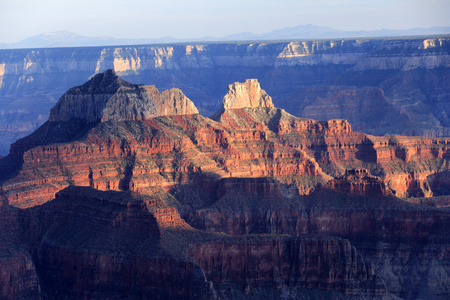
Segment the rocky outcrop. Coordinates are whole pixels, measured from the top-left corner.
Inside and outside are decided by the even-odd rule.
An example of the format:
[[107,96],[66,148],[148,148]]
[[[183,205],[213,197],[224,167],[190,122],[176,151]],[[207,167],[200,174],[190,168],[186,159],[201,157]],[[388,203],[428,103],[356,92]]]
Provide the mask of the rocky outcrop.
[[0,297],[5,300],[24,299],[43,299],[39,283],[39,279],[31,255],[23,249],[19,250],[15,249],[14,243],[9,243],[2,239],[2,248],[7,247],[10,249],[0,249],[0,265],[2,268],[2,272],[0,275]]
[[178,89],[172,89],[161,93],[153,86],[133,85],[123,80],[117,76],[113,70],[108,70],[103,73],[95,75],[90,81],[79,87],[72,88],[64,94],[56,105],[50,112],[49,122],[60,122],[69,121],[73,119],[82,119],[87,123],[104,122],[109,120],[122,121],[128,120],[133,121],[143,120],[158,116],[185,114],[197,114],[198,110],[190,100]]
[[[82,297],[90,299],[101,297],[117,298],[123,296],[145,298],[182,299],[231,299],[223,289],[224,285],[234,285],[236,290],[245,295],[261,287],[277,292],[281,287],[330,291],[348,297],[372,298],[390,296],[383,281],[377,278],[370,260],[366,261],[348,241],[337,238],[307,236],[296,238],[269,236],[256,236],[241,238],[223,235],[205,234],[194,230],[187,225],[168,226],[164,219],[153,216],[154,209],[167,204],[162,193],[160,198],[149,198],[132,192],[103,192],[86,187],[72,186],[59,192],[54,200],[43,205],[24,210],[18,215],[17,210],[9,208],[14,213],[0,215],[11,217],[3,218],[1,224],[17,231],[18,240],[23,240],[22,251],[27,260],[23,263],[15,260],[0,260],[2,268],[2,299],[34,298],[39,300],[41,296],[74,299]],[[11,253],[17,245],[5,244]],[[27,269],[15,271],[23,266]]]
[[[369,134],[378,135],[385,135],[391,128],[396,127],[400,130],[404,130],[408,125],[410,126],[412,122],[408,120],[407,115],[396,107],[385,94],[383,89],[377,87],[357,86],[345,86],[327,85],[325,86],[309,86],[300,89],[288,97],[283,102],[283,108],[296,115],[305,118],[325,121],[326,120],[339,118],[347,120],[352,126],[355,131],[361,131]],[[376,122],[377,126],[373,126]]]
[[247,107],[251,108],[262,107],[269,108],[274,107],[271,97],[263,90],[261,88],[259,82],[255,79],[248,79],[243,83],[236,82],[229,85],[227,93],[223,99],[223,109],[237,109]]
[[353,169],[351,170],[345,170],[345,174],[327,182],[325,187],[353,195],[366,196],[388,196],[392,194],[390,190],[386,188],[385,184],[380,178],[373,176],[369,174],[368,170],[364,169]]
[[416,138],[397,136],[393,136],[388,138],[370,137],[374,149],[376,153],[376,160],[378,164],[383,165],[383,172],[379,174],[389,188],[399,197],[429,197],[433,195],[433,190],[429,185],[427,178],[431,175],[446,170],[446,162],[450,156],[450,149],[448,139],[438,139]]
[[427,176],[427,182],[429,187],[433,192],[433,194],[437,196],[444,195],[448,195],[450,190],[450,172],[448,171],[444,171],[440,172],[437,172],[433,174]]

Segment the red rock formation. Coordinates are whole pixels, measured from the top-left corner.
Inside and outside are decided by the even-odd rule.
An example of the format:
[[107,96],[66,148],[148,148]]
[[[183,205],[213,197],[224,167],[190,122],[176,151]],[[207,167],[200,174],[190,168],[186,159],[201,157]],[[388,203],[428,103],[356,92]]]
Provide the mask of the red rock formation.
[[427,182],[430,188],[434,192],[439,196],[440,195],[448,195],[450,190],[450,172],[448,171],[443,171],[441,172],[436,172],[432,174],[427,177]]
[[[351,126],[344,120],[333,120],[322,122],[295,118],[282,110],[273,108],[270,99],[255,80],[250,80],[243,84],[230,85],[229,93],[224,97],[224,109],[213,118],[219,122],[196,115],[178,115],[167,118],[156,118],[139,123],[115,122],[103,122],[91,130],[76,142],[29,148],[43,140],[50,144],[51,138],[60,133],[61,126],[68,137],[56,140],[67,141],[77,137],[77,130],[70,129],[71,123],[57,123],[57,115],[79,111],[89,111],[85,118],[92,121],[96,118],[88,108],[86,103],[103,103],[99,101],[85,101],[77,107],[76,98],[95,95],[105,95],[112,92],[143,89],[152,95],[154,101],[147,102],[141,94],[124,97],[133,103],[153,103],[160,114],[175,107],[174,113],[184,114],[195,110],[183,110],[190,105],[176,90],[159,93],[151,87],[134,86],[121,80],[112,71],[95,76],[89,83],[69,91],[68,98],[63,97],[52,113],[51,122],[28,138],[18,142],[12,147],[11,156],[24,161],[20,174],[3,185],[4,192],[11,204],[25,207],[50,200],[58,190],[70,184],[93,187],[104,190],[128,189],[145,193],[149,187],[162,186],[169,190],[178,184],[190,182],[193,174],[209,173],[219,177],[254,177],[273,176],[285,183],[296,183],[299,193],[307,194],[314,190],[316,184],[344,174],[346,169],[365,167],[381,178],[386,186],[399,196],[432,196],[432,191],[427,182],[427,176],[444,170],[449,156],[448,140],[443,139],[437,140],[421,138],[373,137],[351,131]],[[133,108],[133,115],[128,116],[125,110],[112,119],[140,120],[143,115]],[[299,176],[310,176],[314,183],[303,185],[301,181],[292,179]],[[118,104],[114,99],[123,99],[116,94],[105,106]],[[238,109],[226,109],[230,107],[263,105]],[[107,107],[98,112],[111,116]],[[172,101],[183,104],[173,106]]]
[[[20,174],[13,180],[7,181],[3,188],[11,204],[23,207],[36,205],[28,201],[32,194],[41,196],[34,198],[50,200],[55,192],[70,184],[93,187],[106,190],[128,189],[145,193],[146,189],[156,186],[162,186],[168,190],[181,183],[188,183],[195,174],[210,173],[220,177],[274,176],[285,181],[292,181],[291,176],[308,176],[318,181],[328,179],[313,158],[305,154],[302,150],[286,145],[276,145],[266,137],[266,130],[227,130],[217,123],[197,115],[154,119],[131,128],[128,123],[102,123],[89,134],[84,141],[48,146],[35,147],[24,154],[25,161]],[[315,187],[310,183],[306,186],[299,186],[299,192],[306,193]],[[38,174],[35,168],[42,169]],[[104,137],[106,131],[110,136]],[[112,132],[118,136],[111,136]]]
[[8,252],[12,251],[15,253],[5,253],[4,249],[1,249],[0,258],[0,264],[2,271],[0,274],[0,295],[1,299],[9,300],[22,299],[43,299],[40,292],[39,280],[31,256],[24,250],[21,251],[13,250],[11,244],[2,241],[3,245],[11,247]]
[[354,195],[363,196],[387,196],[392,194],[390,190],[386,189],[385,183],[379,178],[369,174],[368,170],[364,169],[354,169],[350,170],[346,170],[344,175],[336,178],[326,183],[325,187],[346,193]]
[[386,239],[415,241],[420,244],[423,238],[429,237],[431,233],[444,236],[448,222],[448,212],[444,210],[426,209],[411,206],[404,202],[392,196],[374,195],[370,193],[362,196],[350,195],[323,188],[307,196],[302,196],[292,192],[292,187],[269,179],[243,179],[224,179],[223,189],[219,183],[214,203],[186,216],[187,222],[198,229],[214,232],[224,232],[232,234],[264,233],[269,234],[287,234],[294,235],[326,233],[335,235],[358,238],[364,235],[368,239],[375,236],[381,240]]
[[[52,297],[85,298],[108,297],[113,298],[124,297],[183,299],[215,299],[216,289],[220,296],[220,285],[226,283],[243,284],[249,289],[265,287],[277,290],[282,285],[301,288],[331,290],[349,296],[358,294],[368,298],[387,295],[384,283],[375,276],[373,268],[369,261],[364,261],[347,240],[311,237],[295,238],[263,237],[255,236],[249,239],[238,239],[234,237],[212,236],[196,233],[185,224],[182,228],[176,226],[169,230],[166,220],[152,217],[151,211],[164,205],[165,199],[143,197],[139,194],[128,192],[102,192],[86,187],[72,187],[59,191],[55,200],[22,212],[21,221],[15,215],[9,222],[23,229],[32,254],[28,259],[27,272],[34,275],[31,287],[27,285],[28,295],[37,299],[40,289],[46,295]],[[3,282],[6,299],[14,299],[21,294],[16,291],[19,286],[9,279],[15,271],[5,266],[21,267],[19,261],[3,261],[2,269],[7,277]],[[170,256],[161,246],[159,237],[180,243],[179,247],[186,247],[192,260]],[[28,278],[20,269],[16,274],[22,284]],[[174,241],[174,236],[185,236]],[[187,244],[183,246],[183,239],[188,240]],[[40,280],[35,280],[38,273]],[[38,262],[36,266],[31,261]]]
[[[141,123],[102,123],[90,132],[84,140],[67,144],[35,147],[24,154],[24,163],[19,175],[3,184],[3,189],[11,204],[24,207],[52,199],[55,192],[70,184],[89,186],[104,190],[129,189],[142,192],[153,186],[163,186],[168,190],[177,184],[189,182],[193,174],[210,173],[220,177],[251,177],[274,176],[283,182],[292,182],[293,176],[311,176],[317,183],[331,179],[328,175],[339,176],[347,169],[366,166],[377,170],[378,175],[390,189],[396,192],[398,196],[419,195],[431,195],[426,177],[440,170],[447,159],[447,140],[415,139],[421,143],[402,144],[417,150],[413,160],[407,161],[397,158],[394,146],[389,146],[389,138],[368,137],[363,134],[352,132],[349,124],[341,120],[322,122],[298,119],[276,109],[249,109],[245,110],[227,110],[221,116],[222,123],[218,123],[200,116],[178,116],[158,118]],[[314,187],[309,184],[297,187],[300,193],[308,194]],[[379,160],[388,150],[390,154]],[[423,153],[424,159],[418,154]]]
[[384,180],[387,186],[399,197],[418,197],[422,196],[431,197],[433,193],[427,181],[427,177],[437,172],[441,172],[447,170],[447,162],[450,156],[450,141],[447,139],[430,139],[419,137],[405,137],[395,136],[387,138],[375,137],[370,136],[370,139],[373,143],[373,147],[376,152],[376,162],[383,167],[383,173],[380,177]]
[[[328,85],[324,86],[313,86],[302,88],[288,98],[290,99],[284,99],[284,108],[296,115],[304,118],[320,120],[326,120],[339,118],[348,120],[353,126],[355,130],[371,134],[379,134],[382,132],[389,132],[389,128],[396,127],[398,128],[407,124],[407,117],[398,110],[384,94],[383,90],[377,87],[358,86],[339,86]],[[372,125],[376,123],[376,128]]]
[[[262,192],[249,188],[254,185],[242,178],[240,185],[227,185],[228,189],[221,193],[215,203],[186,216],[187,222],[196,228],[212,232],[221,232],[237,235],[253,233],[301,235],[310,234],[323,234],[348,238],[360,251],[375,262],[377,273],[388,285],[388,290],[398,296],[405,297],[422,293],[429,295],[448,294],[449,290],[443,278],[438,275],[435,282],[427,281],[429,274],[436,272],[448,272],[448,263],[450,252],[447,230],[450,221],[448,210],[438,209],[425,209],[419,206],[412,206],[391,196],[382,196],[376,197],[372,195],[354,196],[323,189],[308,196],[293,196],[289,189],[279,184]],[[411,273],[420,274],[411,279]],[[424,274],[421,270],[427,270]]]

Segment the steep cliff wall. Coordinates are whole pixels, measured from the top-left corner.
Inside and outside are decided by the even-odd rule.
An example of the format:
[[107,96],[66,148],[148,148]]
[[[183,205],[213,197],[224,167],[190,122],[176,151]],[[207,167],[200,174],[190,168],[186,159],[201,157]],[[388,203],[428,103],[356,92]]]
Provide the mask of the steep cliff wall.
[[0,206],[0,264],[1,268],[0,279],[0,297],[7,300],[20,299],[43,299],[40,287],[39,277],[36,271],[36,267],[32,257],[27,248],[24,244],[24,240],[20,228],[19,211],[5,204]]
[[275,282],[278,287],[284,286],[311,289],[331,290],[339,292],[349,298],[358,296],[370,298],[381,298],[388,295],[384,282],[376,277],[372,264],[364,259],[347,240],[313,237],[306,236],[298,238],[272,239],[250,238],[229,242],[198,243],[190,251],[190,256],[194,258],[203,269],[207,278],[215,283],[218,287],[231,283],[245,286],[247,294],[251,294],[252,290],[262,286],[273,286]]
[[[218,187],[217,200],[212,204],[193,212],[185,217],[189,224],[199,229],[211,232],[223,232],[235,235],[250,234],[285,234],[300,236],[320,234],[328,236],[338,236],[348,239],[366,258],[374,262],[374,269],[377,276],[384,280],[390,293],[405,299],[417,297],[446,297],[450,291],[446,278],[450,272],[448,261],[450,256],[447,229],[449,225],[449,210],[422,207],[418,205],[411,205],[391,196],[354,196],[326,189],[315,192],[308,196],[296,196],[289,192],[289,187],[270,180],[235,179],[231,182],[224,181],[226,188]],[[250,260],[254,256],[251,252],[244,255],[235,243],[229,251],[219,256],[216,252],[223,251],[221,247],[202,253],[205,257],[217,254],[217,259],[205,264],[207,269],[216,268],[210,276],[219,276],[226,281],[226,275],[241,270],[234,263],[246,258]],[[267,253],[261,245],[255,252]],[[273,262],[276,266],[280,260],[267,258]],[[261,272],[256,275],[263,277],[265,273]],[[429,276],[436,280],[428,280]],[[282,249],[278,253],[285,253]]]
[[[270,293],[280,293],[281,289],[327,292],[341,297],[367,299],[390,297],[383,280],[378,278],[372,263],[362,257],[349,241],[334,237],[307,236],[293,237],[270,235],[255,235],[244,237],[205,233],[191,228],[187,225],[167,224],[165,220],[155,215],[161,206],[165,206],[165,199],[151,198],[128,192],[103,192],[91,188],[72,186],[59,192],[54,200],[43,205],[20,211],[9,207],[0,212],[1,238],[6,237],[5,232],[15,232],[16,239],[0,246],[2,272],[0,296],[4,299],[48,298],[89,299],[128,297],[146,299],[234,299],[223,286],[231,287],[236,294],[249,295],[262,288],[267,290],[259,296],[269,298]],[[6,252],[15,254],[14,259],[5,259]],[[16,252],[20,241],[22,251]]]
[[[449,39],[444,37],[428,39],[384,39],[317,41],[298,41],[278,43],[225,43],[178,45],[110,47],[0,50],[0,143],[0,154],[7,154],[11,143],[17,139],[30,133],[47,119],[48,111],[67,89],[81,84],[97,73],[112,69],[132,83],[154,85],[161,90],[179,88],[198,106],[202,115],[210,115],[219,109],[228,84],[250,78],[258,78],[265,89],[274,99],[276,105],[298,116],[314,118],[339,118],[350,119],[355,128],[373,134],[395,133],[400,134],[439,136],[449,136],[448,104],[449,56]],[[366,107],[376,107],[379,114],[375,120],[368,121],[363,119]],[[381,98],[371,89],[367,90],[366,86],[375,87],[385,92]],[[356,92],[355,96],[337,96],[341,91],[348,94],[349,88]],[[294,93],[306,86],[316,86],[306,92]],[[322,90],[331,86],[332,95],[324,95]],[[309,104],[319,96],[322,104]],[[336,99],[340,97],[346,100],[336,106]],[[373,105],[372,101],[379,101],[387,105]],[[357,107],[363,107],[362,113],[358,113]],[[330,112],[324,116],[323,111]]]
[[160,220],[151,213],[155,207],[161,208],[164,204],[135,194],[124,192],[102,192],[86,187],[76,187],[72,186],[58,193],[54,201],[31,209],[19,211],[9,207],[0,209],[0,264],[2,271],[0,275],[0,298],[5,299],[53,299],[57,298],[74,299],[88,299],[132,297],[144,299],[214,299],[214,291],[197,264],[182,257],[171,256],[160,246],[161,234]]

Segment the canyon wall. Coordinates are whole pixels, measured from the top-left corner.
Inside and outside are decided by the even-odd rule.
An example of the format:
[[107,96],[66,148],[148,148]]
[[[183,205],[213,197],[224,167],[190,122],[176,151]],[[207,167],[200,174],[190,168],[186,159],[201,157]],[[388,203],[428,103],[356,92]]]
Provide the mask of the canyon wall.
[[[365,259],[348,240],[334,237],[306,236],[298,237],[259,235],[242,237],[200,232],[185,224],[167,224],[155,214],[167,205],[163,199],[151,198],[131,192],[105,192],[86,187],[71,186],[59,192],[54,200],[43,205],[19,211],[9,207],[10,212],[0,211],[2,230],[0,237],[8,236],[4,232],[14,232],[17,240],[10,239],[9,252],[14,259],[5,260],[6,247],[0,247],[2,272],[0,279],[0,296],[4,299],[80,299],[115,299],[119,298],[162,299],[235,299],[234,295],[229,293],[229,289],[245,298],[250,297],[262,288],[259,297],[270,299],[270,294],[312,292],[333,295],[338,299],[344,297],[351,299],[392,299],[385,283],[378,276],[371,261]],[[14,251],[20,244],[21,252]]]
[[350,299],[360,296],[370,298],[383,298],[389,295],[384,282],[378,278],[370,261],[365,261],[348,240],[304,236],[302,237],[272,239],[251,237],[231,242],[218,242],[200,243],[192,247],[190,254],[203,269],[208,279],[214,282],[219,294],[224,292],[222,287],[236,282],[244,287],[246,296],[250,298],[259,287],[269,286],[284,287],[294,287],[312,290],[337,291]]
[[[338,118],[349,119],[354,129],[376,135],[399,134],[437,136],[448,136],[450,126],[448,104],[449,91],[450,41],[448,37],[436,38],[396,39],[377,39],[241,43],[182,44],[174,45],[35,49],[0,50],[0,155],[7,155],[10,144],[33,131],[46,120],[50,109],[67,89],[83,83],[95,74],[112,68],[125,79],[135,84],[155,85],[160,90],[179,88],[194,102],[204,116],[209,116],[219,109],[228,84],[250,78],[257,78],[272,97],[276,106],[283,108],[297,116],[323,120]],[[376,114],[367,119],[374,107]]]
[[[122,297],[176,299],[281,299],[285,298],[334,299],[405,299],[428,298],[445,299],[449,297],[450,251],[448,233],[450,218],[448,205],[450,157],[450,139],[394,136],[378,137],[354,131],[348,121],[341,119],[319,121],[296,117],[273,105],[271,99],[256,79],[232,83],[222,100],[222,107],[211,119],[198,114],[194,105],[178,92],[167,98],[152,87],[132,84],[121,79],[112,69],[95,76],[88,82],[67,92],[52,110],[51,118],[32,134],[13,143],[10,155],[0,160],[0,241],[0,262],[3,273],[0,277],[0,297],[9,299],[20,297],[101,299]],[[112,109],[121,98],[130,102],[122,109]],[[152,89],[152,97],[136,91]]]
[[20,211],[9,208],[0,210],[0,222],[1,230],[0,263],[2,270],[0,277],[0,298],[5,299],[115,299],[123,297],[145,299],[215,299],[211,283],[207,281],[204,274],[195,262],[173,256],[161,247],[161,229],[160,222],[151,211],[165,208],[163,203],[134,194],[123,192],[102,192],[86,187],[70,187],[58,193],[53,201],[44,205]]

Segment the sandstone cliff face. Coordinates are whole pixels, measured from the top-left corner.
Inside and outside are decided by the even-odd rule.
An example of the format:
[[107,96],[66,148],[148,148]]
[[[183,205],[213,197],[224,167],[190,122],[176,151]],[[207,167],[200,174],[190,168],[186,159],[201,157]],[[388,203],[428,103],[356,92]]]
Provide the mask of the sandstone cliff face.
[[228,86],[228,91],[223,100],[223,109],[237,109],[247,107],[253,108],[260,107],[265,107],[267,108],[274,107],[271,97],[263,90],[261,88],[259,82],[255,79],[248,79],[243,83],[236,82]]
[[[62,49],[24,49],[16,50],[19,55],[13,56],[14,50],[4,50],[2,62],[0,69],[0,75],[17,74],[24,75],[51,71],[52,65],[67,72],[77,70],[90,71],[93,65],[96,72],[101,72],[111,68],[119,72],[144,70],[149,69],[178,69],[182,67],[195,68],[211,68],[218,65],[231,66],[235,65],[254,66],[270,66],[275,62],[279,64],[337,64],[343,62],[350,64],[358,63],[360,69],[373,63],[377,53],[391,64],[378,64],[376,68],[383,69],[403,68],[407,62],[409,68],[420,67],[430,69],[448,65],[448,56],[449,38],[443,37],[431,39],[366,39],[334,41],[303,41],[259,43],[248,44],[244,43],[235,44],[231,43],[186,45],[143,46],[79,48],[68,48],[86,56],[85,60],[69,60],[73,53]],[[50,58],[45,64],[37,64],[42,55]],[[52,53],[60,54],[60,60],[53,59]],[[25,53],[26,61],[21,59]]]
[[[293,196],[288,187],[269,181],[265,184],[259,183],[259,190],[254,188],[255,183],[248,179],[240,179],[240,184],[228,185],[226,190],[221,189],[216,202],[187,216],[187,222],[198,229],[214,232],[223,232],[235,235],[248,234],[288,234],[296,236],[323,234],[348,238],[365,257],[373,261],[377,276],[385,282],[390,293],[405,299],[417,297],[421,294],[428,296],[448,294],[449,290],[445,278],[450,271],[448,263],[449,253],[447,231],[450,211],[441,209],[429,209],[410,205],[391,196],[353,196],[324,189],[307,196]],[[218,258],[238,255],[238,249],[235,244],[229,254],[223,254],[206,267],[217,266],[213,276],[224,276],[220,268],[235,268],[228,272],[236,272],[240,269],[232,262],[240,260],[236,257],[225,261]],[[427,279],[430,275],[437,278],[431,281]],[[247,253],[245,257],[251,257],[251,253]],[[445,277],[437,276],[438,272]]]
[[[2,266],[2,273],[0,276],[0,284],[1,290],[0,295],[4,300],[23,299],[44,299],[41,295],[38,276],[30,254],[23,250],[9,255],[5,254],[2,250],[0,261],[0,265]],[[13,247],[12,244],[4,243],[5,246]],[[8,252],[12,250],[8,248]]]
[[[14,224],[18,233],[17,237],[25,242],[22,250],[28,256],[27,273],[13,271],[22,264],[16,261],[1,261],[3,275],[8,276],[2,282],[1,299],[39,298],[41,292],[46,297],[76,299],[82,297],[88,299],[130,297],[149,299],[159,298],[173,299],[231,299],[222,286],[233,284],[243,294],[262,287],[277,291],[281,286],[293,289],[318,290],[331,290],[343,296],[371,298],[389,296],[384,282],[376,277],[372,264],[364,259],[348,241],[337,238],[306,236],[299,238],[256,236],[244,238],[200,233],[186,225],[166,224],[153,213],[166,205],[166,199],[150,198],[131,192],[103,192],[89,188],[72,186],[59,192],[54,200],[43,205],[22,211],[20,217],[17,212],[0,216],[12,216],[0,223],[9,227]],[[187,257],[173,256],[174,247],[182,248]],[[17,276],[16,280],[9,280],[10,276]]]
[[397,196],[402,197],[423,197],[421,196],[429,197],[433,195],[433,191],[430,186],[427,178],[433,174],[441,172],[446,169],[450,149],[448,145],[449,141],[445,139],[408,138],[410,137],[393,136],[388,139],[376,137],[370,137],[373,147],[376,152],[376,161],[383,166],[383,171],[381,175],[388,187],[394,191]]
[[[327,120],[335,118],[345,119],[351,123],[354,130],[376,135],[382,135],[389,133],[389,129],[395,126],[406,128],[405,123],[411,122],[397,107],[392,104],[389,98],[385,95],[383,90],[377,87],[341,86],[327,85],[329,86],[321,86],[305,87],[299,90],[283,101],[284,108],[298,116],[319,120]],[[429,118],[426,122],[432,122]],[[372,126],[375,122],[378,126]]]

